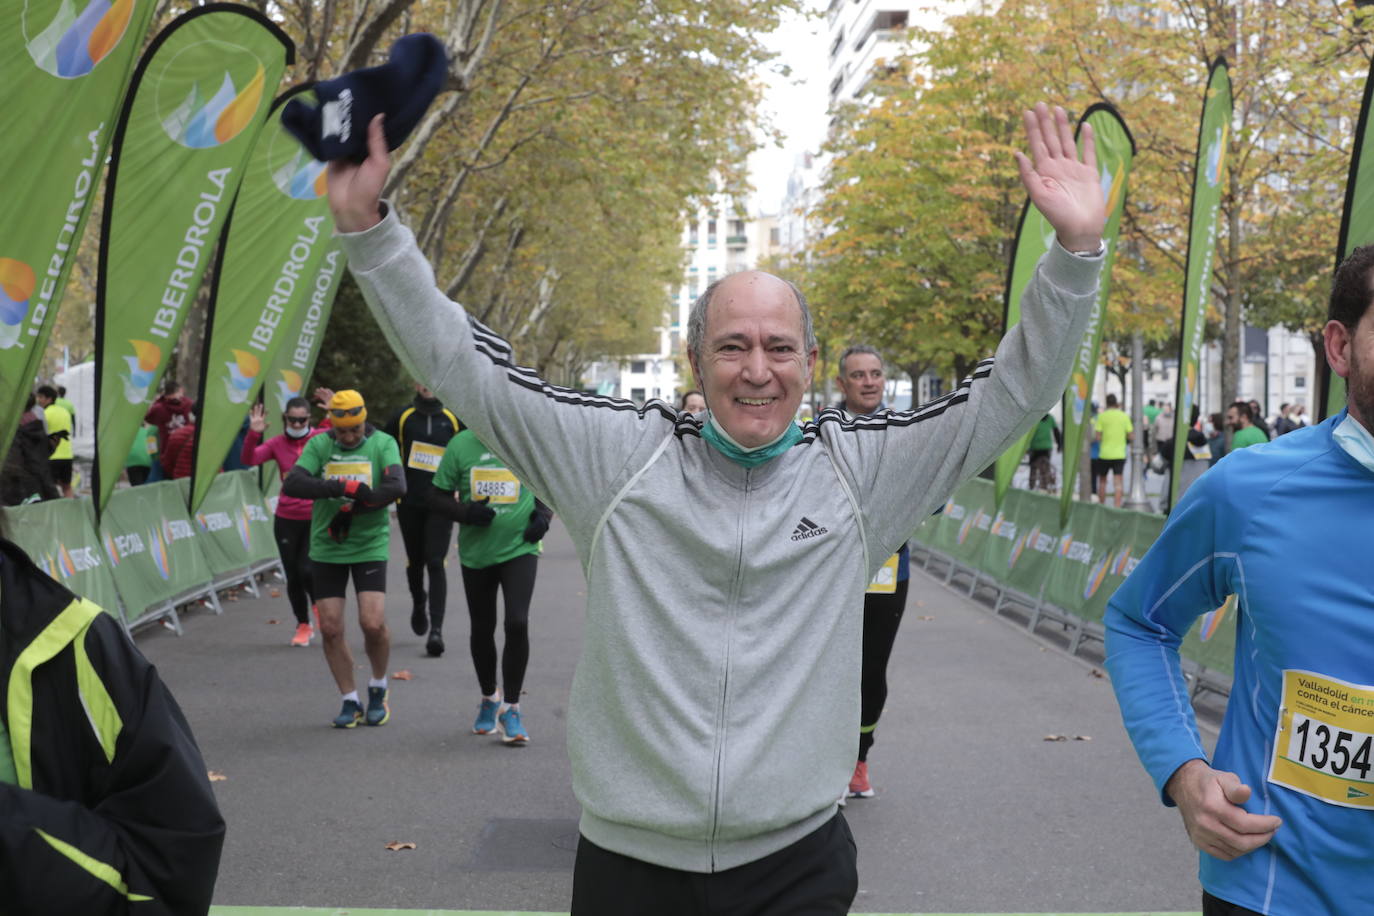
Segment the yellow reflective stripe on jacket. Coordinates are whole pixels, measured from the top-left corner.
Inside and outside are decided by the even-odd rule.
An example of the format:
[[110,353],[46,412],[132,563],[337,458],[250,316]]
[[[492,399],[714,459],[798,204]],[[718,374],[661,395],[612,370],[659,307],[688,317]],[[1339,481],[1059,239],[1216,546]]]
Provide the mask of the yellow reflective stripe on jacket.
[[19,655],[12,669],[8,687],[7,706],[9,713],[9,726],[17,780],[22,788],[32,789],[32,759],[33,691],[32,678],[34,670],[57,655],[70,643],[82,635],[96,617],[103,612],[100,607],[85,599],[77,599],[67,606]]
[[122,730],[122,720],[105,686],[88,657],[84,638],[79,638],[74,645],[78,690],[84,710],[105,754],[107,763],[113,763],[116,749],[116,743]]
[[397,423],[398,440],[400,454],[403,462],[406,462],[405,438],[404,431],[405,423],[409,416],[415,412],[416,408],[412,406],[404,410]]
[[131,893],[117,870],[112,866],[95,859],[78,848],[51,835],[39,828],[35,828],[36,832],[57,851],[96,878],[107,884],[120,894],[132,902],[142,902],[151,901],[153,897]]

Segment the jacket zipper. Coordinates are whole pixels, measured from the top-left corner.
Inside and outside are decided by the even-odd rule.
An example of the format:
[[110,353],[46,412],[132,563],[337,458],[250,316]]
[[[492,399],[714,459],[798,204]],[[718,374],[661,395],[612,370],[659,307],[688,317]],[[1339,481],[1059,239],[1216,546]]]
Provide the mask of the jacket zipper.
[[727,606],[727,616],[725,624],[725,672],[721,687],[718,709],[718,727],[715,752],[715,781],[713,793],[713,807],[710,840],[711,871],[716,871],[716,842],[719,829],[723,792],[723,763],[726,727],[726,710],[729,684],[734,615],[737,608],[742,585],[745,518],[747,514],[752,480],[752,469],[745,469],[745,499],[739,515],[737,542],[736,574]]

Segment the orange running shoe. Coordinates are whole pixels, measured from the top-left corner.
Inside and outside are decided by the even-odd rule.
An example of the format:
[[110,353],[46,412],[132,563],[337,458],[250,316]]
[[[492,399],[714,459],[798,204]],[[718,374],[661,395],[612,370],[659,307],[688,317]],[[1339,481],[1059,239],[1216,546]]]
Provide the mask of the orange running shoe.
[[299,623],[289,644],[294,647],[308,647],[314,634],[314,631],[309,623]]
[[869,780],[867,763],[859,760],[856,764],[854,772],[848,786],[848,797],[855,797],[870,798],[874,796],[875,792],[872,787]]

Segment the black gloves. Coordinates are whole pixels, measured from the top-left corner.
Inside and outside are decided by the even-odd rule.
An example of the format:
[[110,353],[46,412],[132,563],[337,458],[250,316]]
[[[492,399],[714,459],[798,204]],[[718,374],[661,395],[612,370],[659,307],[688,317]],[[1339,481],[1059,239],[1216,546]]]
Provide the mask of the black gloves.
[[551,512],[547,508],[543,508],[537,505],[531,513],[529,521],[523,533],[523,539],[530,543],[537,543],[545,536],[550,526]]
[[457,509],[454,517],[459,523],[480,526],[489,526],[496,515],[496,511],[488,505],[489,497],[483,497],[480,499],[464,503],[460,502],[456,503]]
[[331,539],[337,543],[342,543],[347,539],[354,516],[349,506],[345,505],[339,509],[327,527],[327,531]]
[[336,481],[343,486],[337,496],[352,499],[361,502],[366,502],[372,497],[372,489],[365,483],[352,479],[344,481]]

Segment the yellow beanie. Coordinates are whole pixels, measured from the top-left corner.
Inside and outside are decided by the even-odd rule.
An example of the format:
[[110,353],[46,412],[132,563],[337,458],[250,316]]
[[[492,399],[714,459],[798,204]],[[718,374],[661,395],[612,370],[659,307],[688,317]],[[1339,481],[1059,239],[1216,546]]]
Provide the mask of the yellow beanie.
[[363,398],[357,390],[347,389],[336,392],[333,396],[328,406],[333,427],[338,428],[352,428],[363,424],[367,418],[367,412]]

